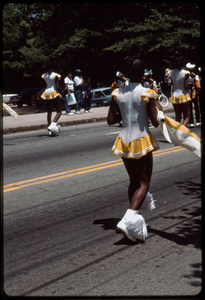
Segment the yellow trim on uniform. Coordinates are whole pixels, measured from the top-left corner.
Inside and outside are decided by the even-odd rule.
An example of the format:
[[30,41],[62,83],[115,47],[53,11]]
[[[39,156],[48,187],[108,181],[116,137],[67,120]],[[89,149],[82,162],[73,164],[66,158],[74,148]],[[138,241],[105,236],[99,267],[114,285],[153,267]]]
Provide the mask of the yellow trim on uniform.
[[[61,75],[57,73],[56,76],[59,78],[57,79],[61,79]],[[44,80],[44,77],[46,73],[45,73],[41,76]]]
[[143,91],[143,95],[142,93],[141,98],[143,101],[149,102],[149,98],[157,98],[158,96],[158,95],[155,91],[151,89],[147,89],[144,93]]
[[180,104],[185,103],[189,101],[191,101],[191,99],[189,93],[185,94],[184,94],[178,97],[173,97],[175,96],[171,95],[170,100],[171,103],[176,104]]
[[157,143],[151,133],[149,133],[142,137],[130,142],[124,142],[121,137],[122,136],[118,135],[112,148],[115,154],[125,158],[131,158],[138,159],[145,155],[149,152],[159,149],[159,147]]
[[41,96],[42,99],[47,100],[52,100],[58,97],[62,97],[62,95],[56,91],[54,91],[52,92],[48,94],[47,95],[44,91],[43,94]]

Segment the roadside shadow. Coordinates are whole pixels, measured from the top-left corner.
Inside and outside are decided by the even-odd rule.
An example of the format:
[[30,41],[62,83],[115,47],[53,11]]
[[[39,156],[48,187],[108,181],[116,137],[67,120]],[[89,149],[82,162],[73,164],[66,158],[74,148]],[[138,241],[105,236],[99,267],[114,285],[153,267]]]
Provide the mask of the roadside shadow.
[[184,246],[193,245],[196,249],[201,249],[201,238],[202,240],[201,231],[201,208],[199,207],[195,207],[195,210],[190,211],[187,209],[182,209],[186,214],[187,216],[182,219],[181,216],[164,216],[163,219],[171,219],[176,222],[177,220],[177,225],[172,224],[174,225],[171,227],[175,227],[175,233],[169,233],[165,231],[156,229],[149,226],[148,231],[149,233],[153,233],[158,235],[179,245]]
[[201,287],[202,274],[201,265],[200,263],[194,263],[190,265],[191,269],[192,267],[191,274],[188,275],[184,275],[183,277],[188,279],[189,280],[189,284],[195,287]]
[[117,223],[121,220],[118,218],[110,218],[108,219],[104,219],[94,220],[93,224],[99,225],[97,224],[102,224],[101,228],[102,227],[105,230],[115,230],[116,228]]
[[197,183],[192,181],[187,181],[185,182],[175,182],[175,183],[179,188],[181,190],[186,190],[181,194],[191,196],[193,198],[201,199],[202,188],[202,184],[201,183]]
[[114,243],[113,245],[128,245],[135,246],[133,245],[143,244],[144,242],[145,241],[137,240],[135,241],[137,242],[132,241],[126,237],[123,237],[122,239]]

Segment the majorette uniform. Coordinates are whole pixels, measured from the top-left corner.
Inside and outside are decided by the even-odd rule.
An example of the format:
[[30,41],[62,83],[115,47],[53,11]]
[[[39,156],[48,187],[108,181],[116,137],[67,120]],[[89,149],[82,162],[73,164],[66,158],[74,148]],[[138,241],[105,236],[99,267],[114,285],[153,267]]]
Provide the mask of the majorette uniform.
[[189,94],[190,93],[186,91],[184,86],[185,76],[190,73],[189,71],[181,69],[182,70],[177,69],[173,69],[170,76],[172,80],[173,84],[173,93],[170,98],[170,102],[174,104],[180,104],[188,102],[186,101],[191,101],[191,99]]
[[151,78],[144,78],[143,81],[143,86],[147,88],[149,88],[153,90],[157,93],[158,93],[157,85],[155,80]]
[[157,93],[150,89],[145,88],[139,83],[130,83],[128,86],[117,89],[112,92],[112,96],[119,106],[122,117],[123,126],[121,131],[117,137],[112,149],[114,153],[122,157],[127,158],[133,158],[138,159],[147,154],[148,152],[159,149],[159,146],[150,132],[147,120],[148,118],[147,114],[146,103],[149,102],[149,98],[154,98],[158,97]]
[[[43,74],[41,77],[46,81],[47,87],[41,96],[41,98],[47,101],[53,100],[57,98],[58,97],[62,97],[62,95],[57,91],[56,82],[56,76],[57,76],[59,80],[61,77],[61,75],[52,71],[49,75],[48,71],[47,73]],[[55,134],[60,132],[60,124],[59,126],[56,122],[52,122],[48,128],[49,134],[49,136],[55,135]]]
[[122,80],[118,79],[113,82],[111,86],[111,90],[115,90],[117,88],[123,87],[129,85],[129,84],[128,80],[124,77],[122,77]]
[[[139,159],[151,151],[159,149],[159,147],[149,130],[147,119],[148,119],[147,112],[146,103],[149,102],[149,98],[155,98],[159,96],[151,89],[144,88],[140,83],[130,83],[128,86],[117,89],[112,92],[112,95],[115,101],[117,101],[122,117],[123,124],[122,129],[115,142],[112,148],[115,154],[122,156],[120,157]],[[128,209],[122,219],[117,225],[117,229],[125,233],[128,238],[134,241],[138,238],[144,240],[148,236],[147,231],[147,225],[143,217],[139,214],[139,210]],[[152,195],[148,192],[140,208],[140,209],[145,209],[151,211],[156,207]]]
[[48,72],[44,74],[41,77],[46,81],[47,87],[41,96],[42,99],[47,100],[52,100],[58,97],[62,97],[60,93],[58,93],[56,85],[56,75],[60,80],[61,76],[61,75],[54,72],[50,72],[52,73],[50,75]]

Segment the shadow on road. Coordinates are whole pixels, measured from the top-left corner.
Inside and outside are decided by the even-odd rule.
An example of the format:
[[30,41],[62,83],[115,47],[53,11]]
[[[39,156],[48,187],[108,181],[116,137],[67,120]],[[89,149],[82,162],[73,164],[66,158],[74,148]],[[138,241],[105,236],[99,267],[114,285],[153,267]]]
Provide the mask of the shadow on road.
[[178,189],[185,190],[183,193],[185,195],[192,196],[190,197],[197,199],[195,198],[200,199],[201,197],[201,193],[202,187],[201,183],[197,183],[192,181],[188,181],[184,182],[175,182],[175,184],[180,188]]
[[[197,249],[201,249],[201,207],[197,206],[193,207],[189,208],[189,207],[181,209],[182,214],[177,216],[169,215],[168,211],[165,216],[162,217],[162,219],[172,219],[174,224],[170,227],[163,230],[159,230],[154,228],[148,227],[148,232],[156,234],[179,245],[183,246],[192,245]],[[201,184],[190,181],[186,182],[175,182],[175,185],[180,189],[185,191],[181,193],[195,199],[201,199]],[[102,228],[105,230],[115,230],[116,226],[120,219],[116,218],[110,218],[108,219],[103,219],[95,220],[92,224],[102,224]],[[119,245],[125,244],[126,245],[131,244],[135,246],[138,241],[135,243],[126,238],[124,238],[114,244]],[[171,228],[175,228],[175,233],[171,233],[167,232]],[[140,239],[138,243],[141,243]]]
[[93,224],[102,224],[102,228],[105,230],[115,230],[116,228],[117,223],[121,220],[118,218],[108,218],[110,219],[106,219],[94,220]]
[[[172,219],[173,221],[173,225],[171,228],[175,227],[175,233],[173,233],[165,232],[169,229],[161,230],[159,230],[149,227],[149,233],[154,233],[158,235],[179,245],[185,246],[189,245],[193,245],[196,249],[201,249],[201,208],[197,206],[196,207],[192,207],[191,210],[185,208],[181,210],[184,215],[185,212],[186,216],[187,217],[183,216],[170,216],[164,216],[163,219]],[[175,224],[176,222],[177,220],[177,225]]]

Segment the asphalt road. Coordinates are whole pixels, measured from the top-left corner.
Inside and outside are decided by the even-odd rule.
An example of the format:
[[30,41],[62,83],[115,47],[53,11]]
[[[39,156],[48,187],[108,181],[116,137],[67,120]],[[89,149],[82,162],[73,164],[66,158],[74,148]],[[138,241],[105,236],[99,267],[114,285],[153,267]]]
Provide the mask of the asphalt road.
[[[127,195],[128,177],[120,158],[112,153],[111,148],[120,127],[114,126],[108,127],[106,122],[62,128],[60,136],[51,138],[45,130],[4,136],[3,144],[4,150],[4,191],[3,195],[4,265],[4,292],[10,296],[124,296],[189,296],[198,295],[201,290],[201,266],[202,262],[201,243],[201,161],[196,155],[183,148],[175,146],[166,142],[159,129],[150,129],[161,147],[154,154],[154,166],[150,191],[156,200],[156,208],[152,213],[142,210],[142,214],[149,225],[148,231],[149,235],[144,244],[140,241],[133,243],[115,232],[115,226],[128,208],[128,199]],[[200,136],[200,129],[196,128],[192,130]]]

